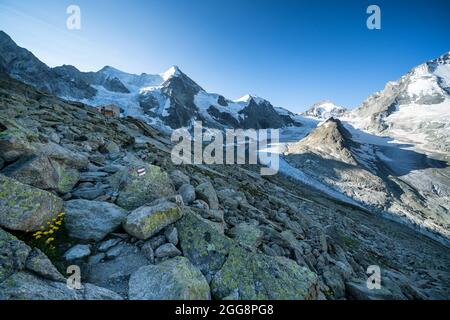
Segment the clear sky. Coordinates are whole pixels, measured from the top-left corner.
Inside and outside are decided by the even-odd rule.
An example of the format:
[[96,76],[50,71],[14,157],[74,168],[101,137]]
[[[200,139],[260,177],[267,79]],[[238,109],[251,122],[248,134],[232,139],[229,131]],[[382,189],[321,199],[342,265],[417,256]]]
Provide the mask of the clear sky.
[[[10,35],[19,45],[28,49],[49,66],[71,64],[84,71],[95,71],[107,64],[131,73],[160,73],[175,64],[207,91],[220,93],[231,99],[235,99],[247,93],[253,93],[270,100],[274,105],[300,112],[319,100],[328,99],[340,105],[354,107],[360,104],[369,94],[382,89],[387,81],[397,79],[416,65],[450,51],[450,0],[388,0],[303,1],[297,0],[150,0],[143,1],[101,0],[94,1],[82,0],[0,0],[0,28]],[[81,7],[81,30],[66,30],[66,9],[71,3]],[[372,3],[381,7],[381,30],[368,30],[366,9]]]

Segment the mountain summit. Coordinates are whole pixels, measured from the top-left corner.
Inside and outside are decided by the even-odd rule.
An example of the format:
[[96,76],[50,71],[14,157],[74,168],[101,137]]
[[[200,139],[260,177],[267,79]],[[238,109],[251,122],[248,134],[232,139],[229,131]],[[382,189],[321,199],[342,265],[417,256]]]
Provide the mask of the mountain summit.
[[40,89],[64,98],[83,102],[95,106],[114,104],[123,110],[124,115],[129,115],[143,120],[164,130],[168,130],[183,127],[190,127],[194,121],[203,121],[206,126],[217,128],[279,128],[294,125],[301,126],[295,115],[284,112],[280,112],[267,100],[248,95],[245,99],[233,101],[221,95],[207,92],[177,67],[173,66],[161,74],[148,74],[144,73],[137,75],[124,72],[107,65],[97,72],[82,72],[73,66],[67,65],[53,68],[49,68],[30,52],[16,45],[6,33],[2,32],[0,36],[0,68],[12,77],[34,86]]

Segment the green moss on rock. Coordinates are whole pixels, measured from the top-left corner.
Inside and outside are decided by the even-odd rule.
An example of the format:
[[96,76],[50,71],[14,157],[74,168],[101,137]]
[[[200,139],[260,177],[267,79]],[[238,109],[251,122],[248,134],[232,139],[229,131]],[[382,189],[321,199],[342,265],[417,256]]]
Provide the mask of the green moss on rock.
[[210,283],[213,297],[217,299],[222,299],[232,296],[242,299],[317,299],[317,288],[318,278],[316,274],[305,268],[301,267],[294,261],[286,258],[268,256],[257,251],[242,247],[236,242],[219,233],[195,213],[188,211],[185,215],[177,224],[181,247],[185,256],[200,269]]
[[26,185],[0,174],[0,226],[13,230],[28,231],[32,231],[39,230],[40,226],[44,226],[60,213],[63,205],[63,201],[51,193]]
[[[124,169],[116,173],[110,178],[110,182],[114,190],[120,192],[116,203],[125,209],[132,210],[160,198],[168,196],[174,195],[175,193],[172,183],[167,173],[157,166],[146,164],[141,166],[137,165],[129,168]],[[137,170],[143,168],[144,168],[146,172],[142,177],[138,175]]]

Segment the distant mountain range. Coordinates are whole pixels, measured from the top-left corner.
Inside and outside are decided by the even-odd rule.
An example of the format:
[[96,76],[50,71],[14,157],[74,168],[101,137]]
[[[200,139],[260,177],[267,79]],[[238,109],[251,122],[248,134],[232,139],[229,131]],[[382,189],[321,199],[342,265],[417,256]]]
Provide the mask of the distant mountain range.
[[122,108],[124,114],[144,119],[150,123],[175,128],[190,126],[194,120],[203,121],[204,125],[217,128],[233,127],[238,128],[278,128],[291,125],[302,126],[296,115],[282,108],[276,108],[267,100],[251,95],[247,95],[235,101],[228,99],[221,95],[207,92],[185,74],[175,65],[163,73],[153,75],[143,73],[139,75],[130,74],[107,66],[96,72],[82,72],[73,66],[68,65],[52,68],[47,66],[26,49],[20,47],[5,33],[0,31],[0,67],[14,78],[66,99],[77,100],[96,106],[108,104],[114,104]]
[[[236,100],[231,100],[219,94],[209,93],[175,66],[160,74],[130,74],[107,66],[96,72],[81,72],[76,67],[68,65],[52,68],[47,66],[26,49],[20,47],[5,33],[0,30],[0,68],[14,78],[66,99],[80,101],[95,106],[114,104],[120,107],[124,114],[143,119],[149,123],[167,130],[182,127],[190,127],[195,120],[202,121],[205,126],[216,128],[279,128],[293,126],[301,126],[304,118],[283,108],[273,106],[269,101],[250,94]],[[384,90],[371,95],[361,106],[353,110],[348,110],[329,101],[318,102],[301,115],[323,121],[331,117],[339,118],[358,128],[380,135],[385,135],[416,144],[426,150],[445,152],[450,151],[450,52],[436,59],[423,63],[395,82],[388,82]]]

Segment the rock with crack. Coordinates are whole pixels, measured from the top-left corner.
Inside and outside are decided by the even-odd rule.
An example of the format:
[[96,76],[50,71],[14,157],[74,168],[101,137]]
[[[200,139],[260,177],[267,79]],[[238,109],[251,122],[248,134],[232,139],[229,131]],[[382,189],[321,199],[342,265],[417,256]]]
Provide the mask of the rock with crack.
[[56,191],[63,194],[69,192],[75,185],[78,182],[80,175],[76,169],[72,169],[60,164],[56,161],[46,156],[30,156],[26,157],[23,157],[7,167],[2,172],[3,174],[20,182],[40,189]]
[[111,203],[100,201],[78,200],[70,200],[65,203],[66,218],[65,225],[69,235],[74,238],[85,240],[91,240],[100,241],[108,234],[114,231],[127,218],[127,211]]
[[247,246],[251,248],[257,248],[261,244],[264,234],[262,230],[255,225],[247,223],[240,223],[230,230],[230,234],[232,238],[241,244]]
[[140,252],[138,248],[132,245],[126,245],[128,246],[123,246],[119,256],[115,257],[114,259],[103,262],[88,265],[85,271],[88,282],[108,289],[118,293],[125,298],[128,294],[128,283],[130,275],[136,271],[141,267],[148,265],[150,263],[146,257]]
[[200,184],[195,188],[196,194],[198,199],[203,200],[208,203],[210,209],[219,209],[219,203],[216,192],[213,186],[210,182],[205,182],[201,184]]
[[171,243],[166,243],[156,249],[155,254],[156,257],[159,258],[172,258],[183,254]]
[[86,257],[90,255],[91,253],[91,249],[90,245],[84,245],[78,244],[69,249],[64,255],[65,260],[67,261],[71,261],[81,259]]
[[28,231],[35,231],[40,229],[40,227],[45,225],[58,215],[61,211],[63,204],[61,199],[50,193],[24,184],[0,174],[0,226],[4,227],[11,230]]
[[[135,165],[120,171],[111,176],[109,179],[114,191],[119,192],[119,195],[116,202],[119,206],[129,210],[133,210],[157,199],[175,194],[174,188],[170,179],[166,172],[159,167],[153,165],[143,164],[141,165]],[[145,170],[145,174],[141,175],[137,172],[140,168]]]
[[188,212],[177,224],[181,247],[184,255],[195,265],[200,269],[210,283],[214,299],[222,299],[234,294],[240,299],[317,299],[318,278],[316,274],[298,265],[292,260],[279,257],[271,257],[253,250],[246,249],[231,239],[221,234],[202,218],[192,212]]
[[19,240],[14,236],[0,228],[0,282],[4,281],[4,280],[10,276],[18,270],[23,270],[25,267],[27,259],[31,251],[31,248],[23,242]]
[[148,239],[163,229],[179,220],[183,215],[183,211],[180,205],[169,201],[159,201],[157,200],[148,206],[144,206],[137,209],[130,213],[123,225],[124,229],[131,235],[139,239],[145,240]]
[[56,268],[45,254],[37,248],[33,248],[32,252],[31,252],[26,261],[25,267],[30,270],[38,274],[44,278],[55,281],[63,282],[66,280],[64,277]]
[[106,289],[90,284],[84,284],[81,290],[75,290],[69,289],[66,283],[45,280],[27,272],[19,272],[14,274],[0,284],[0,300],[120,300],[123,298],[116,293]]
[[33,141],[36,141],[38,137],[33,133],[27,130],[19,125],[13,120],[0,117],[0,123],[2,128],[6,128],[0,134],[0,153],[3,159],[7,162],[11,162],[15,161],[21,157],[31,155],[35,153],[36,149],[33,145]]
[[178,192],[181,196],[182,197],[185,204],[188,205],[192,203],[195,199],[196,195],[195,188],[189,184],[183,184],[178,190]]
[[187,259],[183,257],[177,257],[166,261],[156,265],[151,265],[143,267],[136,271],[131,277],[129,283],[129,300],[210,300],[210,288],[205,278],[199,270]]

